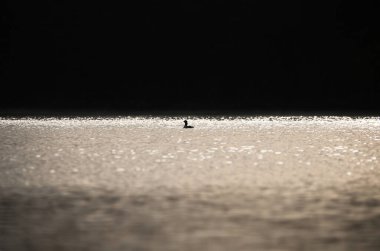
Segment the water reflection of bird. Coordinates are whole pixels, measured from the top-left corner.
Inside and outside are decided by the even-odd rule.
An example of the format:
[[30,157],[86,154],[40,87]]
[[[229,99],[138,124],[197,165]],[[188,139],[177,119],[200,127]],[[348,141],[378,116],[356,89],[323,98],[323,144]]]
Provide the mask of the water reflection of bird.
[[189,126],[187,120],[182,121],[185,123],[184,127],[182,128],[195,128],[193,126]]

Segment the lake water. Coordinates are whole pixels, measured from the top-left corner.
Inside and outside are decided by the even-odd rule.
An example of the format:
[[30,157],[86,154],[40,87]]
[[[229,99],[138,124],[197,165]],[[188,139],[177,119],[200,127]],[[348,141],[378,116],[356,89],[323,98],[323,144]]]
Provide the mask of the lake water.
[[0,251],[23,250],[201,250],[380,250],[380,118],[311,117],[186,117],[194,129],[183,129],[183,117],[119,117],[115,118],[90,118],[0,119]]

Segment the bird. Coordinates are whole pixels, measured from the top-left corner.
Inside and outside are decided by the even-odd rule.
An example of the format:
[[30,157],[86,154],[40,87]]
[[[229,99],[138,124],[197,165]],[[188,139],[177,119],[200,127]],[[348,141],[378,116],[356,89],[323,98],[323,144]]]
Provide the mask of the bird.
[[189,126],[187,120],[182,121],[185,123],[184,127],[182,128],[195,128],[193,126]]

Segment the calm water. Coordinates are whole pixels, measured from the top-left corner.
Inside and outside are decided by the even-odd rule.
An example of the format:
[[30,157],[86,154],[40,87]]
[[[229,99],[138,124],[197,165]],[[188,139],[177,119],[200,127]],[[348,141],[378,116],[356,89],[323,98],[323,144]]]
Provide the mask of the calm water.
[[186,118],[195,129],[183,129],[183,118],[128,117],[122,118],[32,119],[0,119],[0,250],[184,250],[380,250],[380,118],[295,117],[220,117],[208,118],[194,117]]

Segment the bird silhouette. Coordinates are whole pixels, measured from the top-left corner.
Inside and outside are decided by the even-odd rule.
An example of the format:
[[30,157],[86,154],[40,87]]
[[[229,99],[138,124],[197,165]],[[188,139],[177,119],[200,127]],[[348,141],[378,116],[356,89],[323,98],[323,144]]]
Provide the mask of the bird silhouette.
[[186,120],[183,121],[185,124],[183,128],[193,128],[195,127],[191,126],[188,125],[188,121]]

